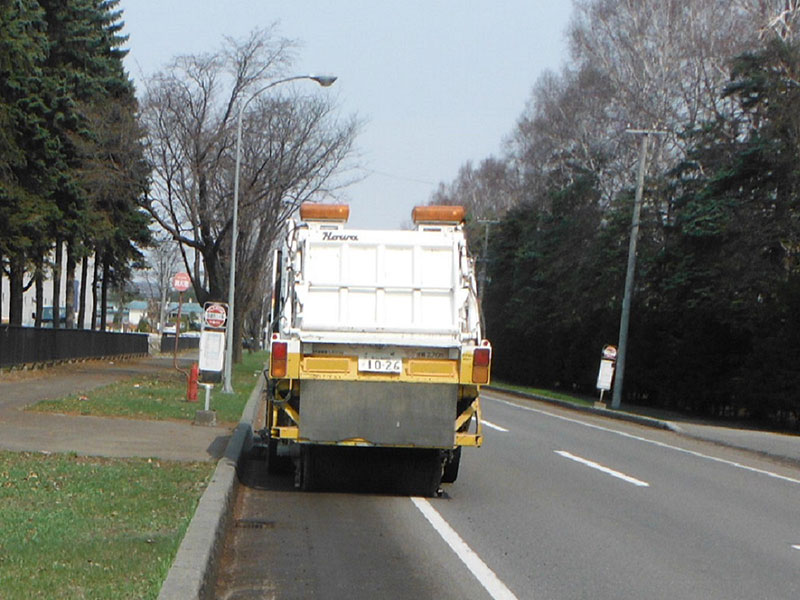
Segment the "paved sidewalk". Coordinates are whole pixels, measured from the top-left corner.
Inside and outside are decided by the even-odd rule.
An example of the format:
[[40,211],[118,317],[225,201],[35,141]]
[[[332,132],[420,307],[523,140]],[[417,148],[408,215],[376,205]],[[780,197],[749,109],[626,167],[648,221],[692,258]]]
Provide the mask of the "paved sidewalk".
[[[0,374],[0,450],[40,452],[74,452],[78,454],[112,457],[151,457],[165,460],[210,461],[219,459],[223,454],[231,433],[231,427],[207,427],[172,421],[150,421],[122,418],[79,416],[26,412],[24,408],[39,401],[83,392],[136,375],[173,370],[173,360],[171,356],[111,361],[91,361],[58,366],[37,371],[4,373]],[[185,354],[181,361],[191,363],[195,358]]]
[[699,424],[682,421],[675,423],[675,428],[678,432],[691,437],[735,448],[756,452],[768,456],[800,463],[800,435],[785,434],[766,431]]

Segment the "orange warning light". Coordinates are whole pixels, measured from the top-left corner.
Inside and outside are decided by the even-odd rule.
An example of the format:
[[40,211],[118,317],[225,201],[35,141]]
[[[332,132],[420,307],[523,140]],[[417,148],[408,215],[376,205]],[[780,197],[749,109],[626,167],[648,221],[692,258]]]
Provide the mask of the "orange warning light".
[[457,224],[462,222],[465,217],[465,208],[462,206],[432,205],[434,206],[418,206],[413,209],[412,216],[414,223],[446,223]]
[[330,221],[347,222],[349,215],[349,206],[344,204],[322,204],[305,202],[300,205],[300,216],[303,221]]

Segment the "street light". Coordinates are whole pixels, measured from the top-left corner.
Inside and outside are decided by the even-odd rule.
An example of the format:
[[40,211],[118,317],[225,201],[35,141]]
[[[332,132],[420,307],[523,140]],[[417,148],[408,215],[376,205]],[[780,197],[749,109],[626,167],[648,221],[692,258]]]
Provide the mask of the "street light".
[[338,77],[326,75],[297,75],[272,82],[253,93],[239,108],[237,123],[237,131],[236,154],[234,186],[234,196],[232,220],[231,250],[228,299],[228,312],[226,326],[226,354],[224,363],[223,388],[223,393],[234,393],[231,374],[233,355],[233,327],[234,317],[236,254],[238,235],[238,207],[242,128],[243,116],[244,111],[251,101],[265,91],[278,85],[292,81],[306,79],[314,81],[323,87],[330,87]]

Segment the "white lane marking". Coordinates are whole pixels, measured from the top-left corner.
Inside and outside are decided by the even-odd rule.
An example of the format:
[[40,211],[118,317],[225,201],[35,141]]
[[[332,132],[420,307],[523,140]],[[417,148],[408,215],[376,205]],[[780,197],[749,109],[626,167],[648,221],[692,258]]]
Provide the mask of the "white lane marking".
[[565,451],[554,451],[556,454],[592,468],[622,480],[639,487],[649,487],[649,483],[640,480],[609,468],[592,461],[579,457]]
[[502,432],[509,432],[509,430],[505,428],[490,422],[482,418],[481,422],[483,425],[492,429]]
[[520,405],[493,397],[484,396],[483,397],[515,408],[540,414],[589,428],[615,434],[630,439],[650,444],[659,447],[672,450],[715,462],[791,483],[800,485],[800,479],[789,477],[765,470],[749,466],[733,461],[720,458],[650,439],[628,433],[566,417],[535,408]]
[[800,545],[792,545],[792,548],[796,550],[800,550]]
[[412,496],[411,500],[437,532],[441,536],[487,591],[494,600],[517,600],[517,598],[482,560],[463,540],[458,534],[444,519],[426,499]]

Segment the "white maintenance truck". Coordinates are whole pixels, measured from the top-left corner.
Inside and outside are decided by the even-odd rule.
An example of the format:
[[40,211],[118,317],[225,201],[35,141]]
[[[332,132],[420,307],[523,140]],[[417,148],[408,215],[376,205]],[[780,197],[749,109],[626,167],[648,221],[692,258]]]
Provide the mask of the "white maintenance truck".
[[275,253],[269,361],[266,374],[268,385],[264,438],[270,470],[293,464],[296,485],[306,490],[317,489],[331,472],[326,457],[332,447],[350,447],[342,453],[356,459],[372,448],[396,458],[386,472],[414,494],[436,495],[441,484],[456,480],[463,446],[481,446],[482,434],[479,388],[490,381],[491,345],[482,336],[473,261],[468,254],[464,228],[465,210],[459,206],[420,206],[412,212],[415,230],[346,230],[349,206],[305,203],[300,207],[300,221],[291,223],[283,247]]

